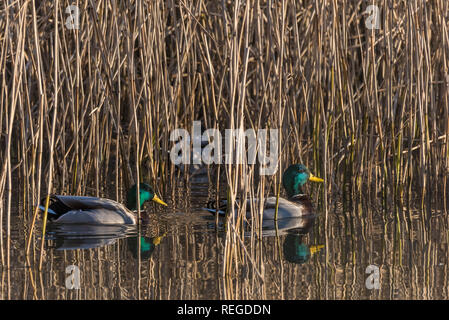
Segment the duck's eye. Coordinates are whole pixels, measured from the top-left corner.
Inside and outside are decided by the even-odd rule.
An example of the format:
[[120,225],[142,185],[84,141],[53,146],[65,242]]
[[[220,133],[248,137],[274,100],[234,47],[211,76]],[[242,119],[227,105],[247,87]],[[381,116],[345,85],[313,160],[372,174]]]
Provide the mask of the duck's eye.
[[299,168],[298,169],[298,173],[301,174],[308,172],[307,171],[305,168],[301,167]]

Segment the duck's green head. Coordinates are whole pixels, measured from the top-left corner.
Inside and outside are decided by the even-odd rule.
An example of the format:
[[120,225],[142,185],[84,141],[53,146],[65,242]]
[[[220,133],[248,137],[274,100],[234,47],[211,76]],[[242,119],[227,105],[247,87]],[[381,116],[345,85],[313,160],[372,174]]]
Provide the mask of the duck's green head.
[[[143,204],[147,201],[152,201],[156,202],[165,206],[167,206],[167,204],[158,197],[151,186],[145,183],[140,183],[139,189],[140,197],[140,208],[142,209]],[[136,184],[132,186],[128,192],[127,197],[127,205],[128,209],[133,210],[137,210],[137,184]]]
[[283,175],[282,180],[283,185],[289,197],[291,197],[298,194],[302,194],[302,186],[309,180],[315,182],[323,182],[324,180],[313,175],[307,167],[301,164],[295,164],[290,166],[289,166]]

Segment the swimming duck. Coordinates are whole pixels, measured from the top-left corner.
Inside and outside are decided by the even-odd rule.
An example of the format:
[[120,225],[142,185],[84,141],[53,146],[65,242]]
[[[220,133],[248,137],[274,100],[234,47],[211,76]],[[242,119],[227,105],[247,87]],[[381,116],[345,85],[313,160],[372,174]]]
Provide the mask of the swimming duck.
[[[313,206],[310,199],[302,190],[302,186],[308,181],[319,182],[323,182],[324,180],[313,175],[307,167],[301,164],[293,164],[286,169],[282,178],[282,183],[288,197],[287,199],[279,198],[279,202],[277,219],[284,219],[302,217],[313,215]],[[263,220],[275,220],[276,204],[276,197],[268,197],[266,200],[263,213]],[[205,209],[210,212],[224,215],[226,211],[226,201],[220,201],[219,208],[215,208],[215,201],[210,201]],[[251,217],[249,201],[247,204],[247,218]]]
[[[48,218],[52,223],[67,224],[79,224],[112,225],[125,224],[132,225],[136,224],[136,218],[133,212],[137,210],[137,185],[133,185],[127,194],[127,205],[125,206],[113,200],[102,198],[83,196],[75,196],[53,195],[50,198],[50,202],[48,210]],[[139,194],[140,192],[140,206],[141,210],[144,203],[150,200],[165,206],[168,205],[158,197],[151,186],[145,183],[140,183]],[[45,211],[45,206],[41,204],[39,207],[42,211]]]

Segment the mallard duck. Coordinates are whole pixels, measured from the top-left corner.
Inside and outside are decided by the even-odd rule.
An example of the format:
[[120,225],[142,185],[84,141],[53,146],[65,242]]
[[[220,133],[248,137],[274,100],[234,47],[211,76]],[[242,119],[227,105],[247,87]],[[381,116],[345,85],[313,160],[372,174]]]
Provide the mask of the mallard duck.
[[[324,180],[313,175],[307,167],[301,164],[295,164],[288,167],[285,171],[282,178],[282,183],[288,197],[287,199],[279,198],[279,202],[277,219],[282,219],[302,217],[313,215],[313,206],[309,197],[303,193],[302,186],[308,181],[319,182],[323,182]],[[263,214],[263,220],[271,220],[275,219],[276,205],[276,197],[268,197],[265,202]],[[205,209],[212,213],[219,213],[220,215],[224,215],[226,211],[226,201],[221,201],[218,210],[215,206],[215,201],[210,201]],[[247,206],[247,218],[251,218],[250,206],[248,201]],[[258,199],[253,199],[257,203]]]
[[[48,209],[48,218],[52,223],[67,224],[78,224],[113,225],[126,224],[131,225],[136,224],[136,219],[135,215],[132,211],[137,210],[137,185],[133,185],[127,194],[127,202],[126,206],[113,200],[102,198],[83,196],[74,196],[54,195],[50,196],[50,203]],[[142,209],[143,204],[147,201],[151,200],[162,205],[167,206],[167,204],[158,197],[151,186],[145,183],[140,183],[139,194],[140,192],[140,208]],[[45,212],[45,205],[42,204],[38,207]]]

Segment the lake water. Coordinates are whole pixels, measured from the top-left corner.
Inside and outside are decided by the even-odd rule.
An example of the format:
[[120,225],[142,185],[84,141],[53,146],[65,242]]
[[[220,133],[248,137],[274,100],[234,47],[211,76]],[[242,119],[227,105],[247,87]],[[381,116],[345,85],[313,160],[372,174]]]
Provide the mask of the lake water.
[[[27,261],[25,250],[29,224],[21,212],[15,213],[12,223],[10,269],[0,267],[0,299],[448,299],[448,245],[447,220],[444,215],[433,212],[424,223],[420,210],[402,208],[378,209],[374,205],[352,203],[350,209],[338,203],[329,207],[327,226],[324,213],[318,210],[316,219],[279,222],[277,232],[273,224],[265,225],[262,240],[244,236],[245,245],[253,261],[241,253],[239,267],[230,274],[224,274],[225,231],[222,226],[215,228],[215,217],[201,209],[215,194],[208,183],[192,181],[189,187],[178,186],[161,196],[170,206],[165,208],[151,204],[141,230],[134,228],[86,228],[66,230],[49,226],[45,243],[45,253],[41,272],[37,268],[39,257],[39,245],[35,245]],[[37,231],[42,230],[39,222]],[[37,236],[34,243],[40,243]]]

